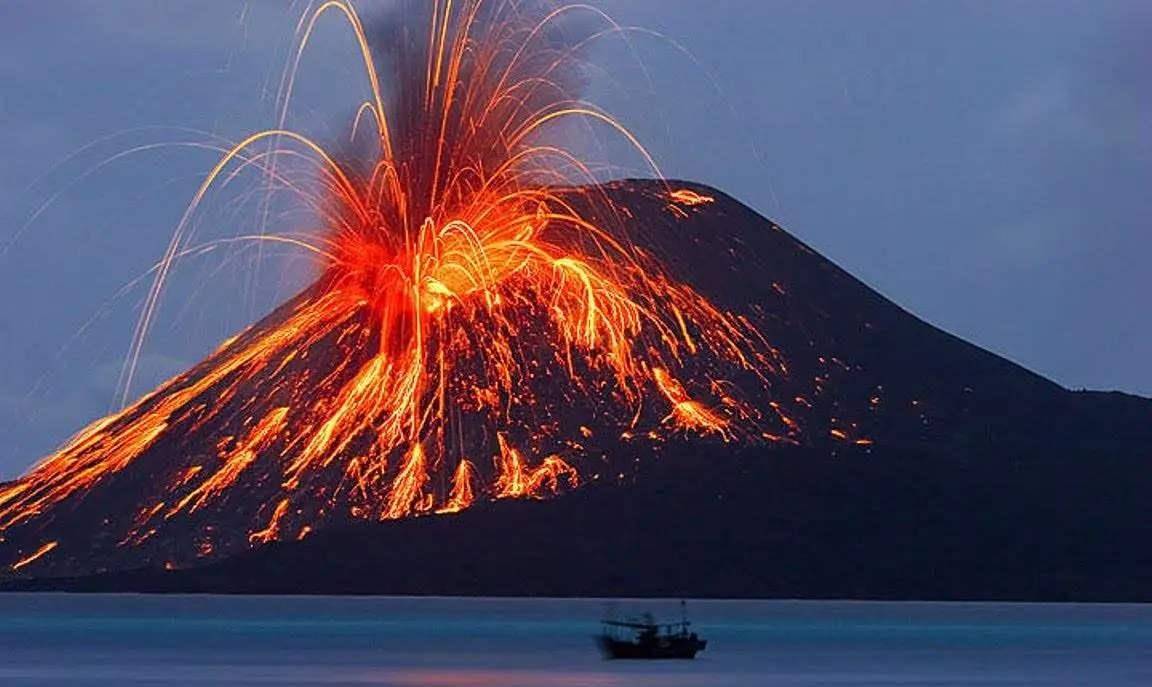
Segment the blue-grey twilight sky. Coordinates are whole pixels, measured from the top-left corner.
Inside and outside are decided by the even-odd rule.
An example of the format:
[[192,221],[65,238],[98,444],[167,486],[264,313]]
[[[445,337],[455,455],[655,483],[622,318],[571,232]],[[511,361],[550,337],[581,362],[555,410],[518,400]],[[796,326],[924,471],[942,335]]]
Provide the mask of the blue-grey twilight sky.
[[[668,175],[710,182],[747,202],[922,318],[1066,384],[1152,394],[1152,318],[1148,310],[1152,159],[1152,4],[1144,0],[919,1],[609,0],[600,3],[623,24],[645,26],[669,37],[636,36],[634,46],[652,79],[650,84],[621,49],[604,48],[605,72],[590,90],[648,143]],[[274,122],[274,98],[302,1],[4,0],[0,16],[0,479],[14,475],[111,404],[142,292],[116,293],[157,259],[213,153],[176,144],[204,140],[204,132],[234,140]],[[263,255],[231,251],[186,262],[144,357],[135,393],[190,364],[308,279],[303,261],[276,251]],[[323,138],[342,130],[363,86],[346,33],[334,22],[322,29],[305,63],[293,124]],[[206,238],[244,233],[257,225],[258,206],[239,192],[209,203],[202,229]],[[272,208],[280,223],[307,222],[288,208]]]

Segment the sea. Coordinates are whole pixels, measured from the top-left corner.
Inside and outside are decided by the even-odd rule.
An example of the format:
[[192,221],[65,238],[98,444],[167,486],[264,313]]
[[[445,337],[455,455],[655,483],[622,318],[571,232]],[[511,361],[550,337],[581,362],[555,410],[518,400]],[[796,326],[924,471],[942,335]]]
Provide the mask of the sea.
[[594,641],[600,619],[649,612],[666,621],[680,619],[680,600],[604,600],[473,598],[306,597],[0,594],[0,686],[383,685],[403,687],[553,687],[839,685],[1152,686],[1152,605],[835,602],[688,600],[686,609],[694,627],[710,644],[695,661],[608,661],[601,656]]

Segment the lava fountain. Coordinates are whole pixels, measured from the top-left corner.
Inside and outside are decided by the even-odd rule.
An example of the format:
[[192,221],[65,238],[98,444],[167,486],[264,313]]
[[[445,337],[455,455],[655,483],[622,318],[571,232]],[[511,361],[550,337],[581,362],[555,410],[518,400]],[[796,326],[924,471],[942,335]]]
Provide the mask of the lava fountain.
[[[582,5],[534,6],[515,0],[441,0],[404,5],[404,20],[371,35],[350,2],[330,0],[308,10],[281,91],[286,113],[301,59],[319,19],[338,14],[356,39],[371,90],[350,127],[357,153],[335,152],[282,125],[254,134],[227,151],[201,186],[156,270],[130,350],[126,389],[177,259],[191,250],[187,223],[206,194],[245,168],[257,167],[268,180],[290,188],[321,217],[322,230],[310,236],[266,233],[247,240],[289,243],[315,256],[321,275],[315,285],[189,371],[85,430],[18,480],[0,488],[0,535],[7,564],[20,569],[64,555],[82,556],[94,539],[57,534],[65,522],[94,521],[109,550],[139,550],[138,562],[175,564],[272,540],[301,538],[323,524],[459,511],[486,499],[543,497],[588,481],[617,477],[629,444],[704,434],[718,441],[794,440],[800,429],[768,391],[785,365],[749,316],[724,310],[668,271],[655,252],[635,241],[631,214],[597,183],[608,166],[565,142],[573,124],[620,139],[660,174],[650,156],[625,126],[575,94],[580,52],[593,40],[622,30],[598,11]],[[668,211],[686,217],[711,201],[706,195],[663,184]],[[557,41],[559,25],[579,13],[600,24],[575,40]],[[287,177],[285,157],[315,164],[312,185]],[[107,516],[112,502],[129,504],[120,516]],[[382,64],[395,79],[381,79]]]

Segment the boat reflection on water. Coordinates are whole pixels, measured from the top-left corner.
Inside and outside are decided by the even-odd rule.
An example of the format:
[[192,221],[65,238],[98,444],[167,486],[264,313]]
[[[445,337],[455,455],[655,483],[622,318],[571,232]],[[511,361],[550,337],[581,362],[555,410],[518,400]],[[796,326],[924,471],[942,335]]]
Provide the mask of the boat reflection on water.
[[609,617],[602,620],[602,630],[597,640],[606,659],[692,659],[707,647],[707,640],[701,639],[696,633],[689,630],[691,624],[686,615],[685,603],[681,601],[681,621],[671,623],[657,623],[649,612],[636,619],[617,620]]

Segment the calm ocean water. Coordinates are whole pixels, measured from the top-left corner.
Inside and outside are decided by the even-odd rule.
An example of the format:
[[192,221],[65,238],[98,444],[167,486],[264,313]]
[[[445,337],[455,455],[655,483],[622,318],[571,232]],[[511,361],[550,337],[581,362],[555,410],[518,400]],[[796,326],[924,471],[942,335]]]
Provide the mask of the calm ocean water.
[[[708,649],[694,662],[612,662],[601,659],[591,640],[606,603],[590,600],[28,595],[0,595],[0,686],[100,685],[379,685],[449,687],[853,685],[1152,685],[1152,606],[708,601],[689,602],[689,612],[699,631],[711,641]],[[650,609],[669,620],[678,617],[678,601],[616,602],[617,613]]]

